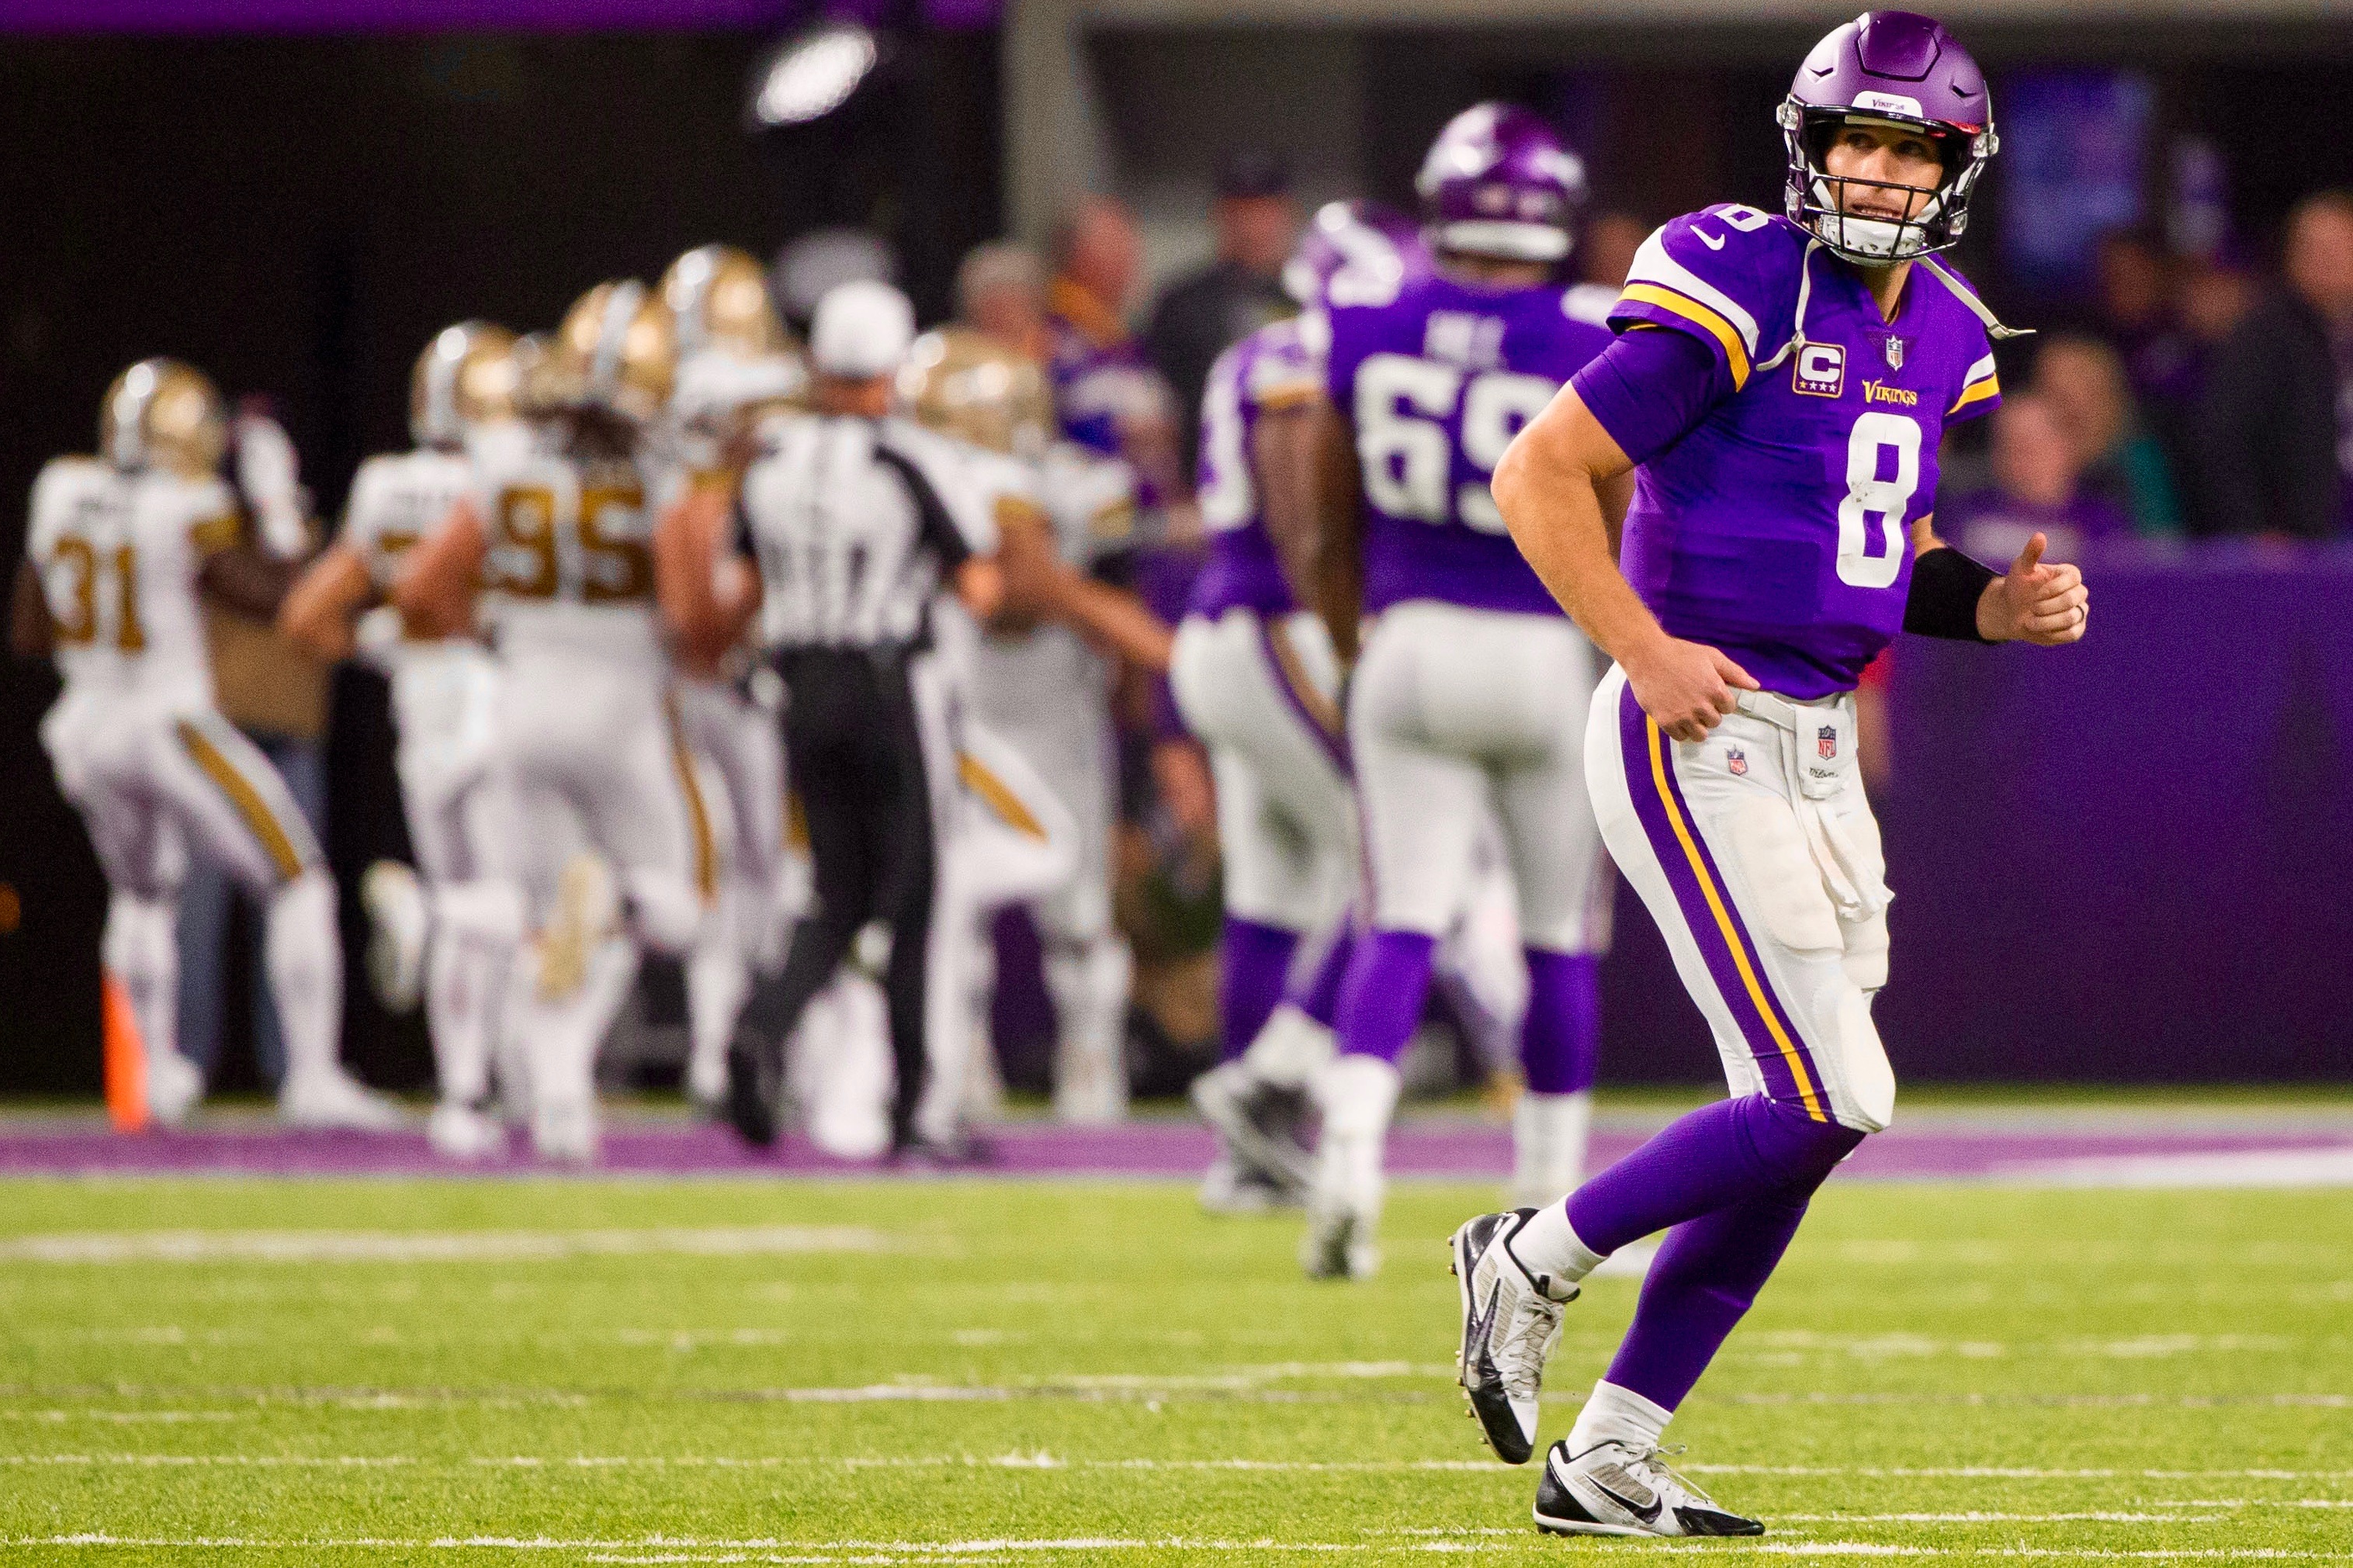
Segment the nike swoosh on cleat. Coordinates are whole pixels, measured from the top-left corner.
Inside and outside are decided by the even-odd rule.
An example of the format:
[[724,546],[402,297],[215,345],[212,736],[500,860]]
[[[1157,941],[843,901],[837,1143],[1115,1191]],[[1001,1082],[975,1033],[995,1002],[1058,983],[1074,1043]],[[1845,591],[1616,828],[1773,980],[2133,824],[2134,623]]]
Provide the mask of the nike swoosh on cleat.
[[1647,1525],[1654,1525],[1662,1510],[1662,1502],[1655,1497],[1647,1507],[1638,1506],[1632,1500],[1597,1479],[1588,1477],[1588,1484],[1630,1515],[1641,1521]]
[[1476,1345],[1475,1364],[1482,1373],[1493,1371],[1493,1363],[1489,1347],[1492,1326],[1499,1306],[1500,1282],[1491,1289],[1483,1315],[1474,1310],[1466,1331],[1466,1348]]

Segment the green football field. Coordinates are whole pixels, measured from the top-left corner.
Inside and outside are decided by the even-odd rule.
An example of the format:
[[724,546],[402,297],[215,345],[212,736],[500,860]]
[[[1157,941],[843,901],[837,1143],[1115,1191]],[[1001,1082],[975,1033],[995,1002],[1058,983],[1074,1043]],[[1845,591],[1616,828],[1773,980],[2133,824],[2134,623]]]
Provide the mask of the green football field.
[[[1468,1553],[1494,1563],[1642,1552],[2110,1559],[2320,1558],[2353,1554],[2353,1194],[2083,1192],[1832,1182],[1781,1272],[1674,1426],[1690,1472],[1729,1505],[1767,1517],[1762,1542],[1562,1542],[1528,1528],[1535,1474],[1487,1459],[1451,1380],[1455,1308],[1441,1239],[1491,1194],[1474,1187],[1402,1184],[1392,1194],[1386,1273],[1368,1286],[1308,1284],[1293,1266],[1294,1221],[1205,1219],[1176,1183],[204,1181],[0,1183],[0,1556],[22,1562],[1085,1563],[1387,1562]],[[1634,1280],[1605,1279],[1572,1309],[1546,1405],[1548,1436],[1563,1434],[1633,1306]]]

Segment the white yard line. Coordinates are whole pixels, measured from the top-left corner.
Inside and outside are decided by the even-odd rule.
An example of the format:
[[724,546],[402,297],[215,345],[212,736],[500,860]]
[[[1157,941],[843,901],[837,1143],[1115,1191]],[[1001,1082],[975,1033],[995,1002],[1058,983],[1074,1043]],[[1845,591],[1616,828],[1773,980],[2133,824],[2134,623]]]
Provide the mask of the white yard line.
[[877,1252],[891,1245],[882,1233],[862,1226],[771,1226],[629,1229],[429,1231],[290,1230],[181,1230],[78,1232],[27,1235],[0,1239],[0,1262],[73,1264],[255,1262],[259,1263],[504,1262],[553,1260],[588,1257],[664,1255],[732,1257]]

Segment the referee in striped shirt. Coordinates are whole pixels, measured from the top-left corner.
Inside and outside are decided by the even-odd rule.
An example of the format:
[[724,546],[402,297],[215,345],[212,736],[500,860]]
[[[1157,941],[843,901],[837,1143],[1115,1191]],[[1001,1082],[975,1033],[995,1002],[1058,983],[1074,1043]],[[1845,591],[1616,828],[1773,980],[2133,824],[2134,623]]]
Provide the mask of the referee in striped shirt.
[[783,722],[791,782],[805,815],[814,868],[814,906],[797,925],[782,972],[761,979],[744,1012],[730,1059],[729,1119],[750,1143],[774,1142],[785,1042],[871,922],[888,928],[892,943],[882,982],[897,1077],[892,1115],[894,1152],[909,1151],[924,1071],[925,980],[939,848],[934,801],[952,773],[932,658],[934,600],[951,591],[984,620],[1002,599],[992,518],[959,447],[892,413],[893,380],[914,339],[911,304],[888,284],[856,281],[835,288],[819,302],[811,331],[814,412],[770,420],[744,479],[736,515],[736,550],[758,568],[760,637],[789,693]]

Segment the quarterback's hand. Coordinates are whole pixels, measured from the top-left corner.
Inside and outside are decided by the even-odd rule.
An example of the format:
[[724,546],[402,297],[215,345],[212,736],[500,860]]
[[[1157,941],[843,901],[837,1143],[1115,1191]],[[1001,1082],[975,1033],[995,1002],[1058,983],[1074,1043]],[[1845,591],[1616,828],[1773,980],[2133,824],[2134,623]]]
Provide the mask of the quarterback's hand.
[[2022,640],[2041,646],[2061,646],[2082,638],[2088,620],[2088,594],[2078,566],[2042,562],[2048,538],[2039,531],[2030,539],[2007,574],[1989,583],[1980,595],[1976,615],[1978,634],[1989,641]]
[[1759,690],[1759,683],[1731,658],[1711,647],[1662,636],[1639,654],[1621,661],[1638,703],[1666,732],[1678,741],[1699,742],[1736,706],[1736,689]]

